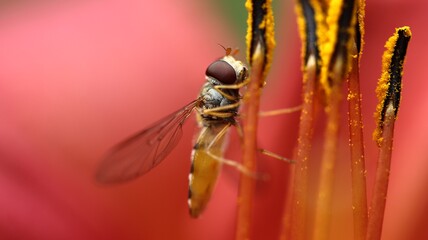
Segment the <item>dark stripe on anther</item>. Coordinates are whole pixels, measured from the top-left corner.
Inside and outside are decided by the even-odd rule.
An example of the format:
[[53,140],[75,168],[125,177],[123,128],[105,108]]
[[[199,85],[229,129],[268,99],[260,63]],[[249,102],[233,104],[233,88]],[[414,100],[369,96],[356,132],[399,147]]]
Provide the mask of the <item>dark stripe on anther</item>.
[[348,41],[350,37],[350,32],[349,30],[351,26],[351,22],[353,17],[354,11],[354,7],[355,5],[353,0],[349,0],[343,2],[341,14],[339,18],[338,25],[339,23],[339,30],[336,44],[335,48],[335,52],[337,52],[342,50],[346,51],[342,54],[346,54],[347,46]]
[[381,114],[381,119],[383,122],[386,110],[389,103],[392,102],[395,110],[394,113],[396,117],[397,115],[401,97],[401,84],[403,68],[404,59],[406,54],[409,41],[411,37],[408,33],[408,29],[398,29],[398,37],[395,45],[394,50],[389,69],[390,76],[389,81],[389,85],[388,89],[383,106]]
[[264,50],[265,48],[266,50],[265,37],[265,32],[266,34],[265,28],[260,29],[262,28],[259,27],[264,20],[264,18],[267,12],[265,7],[266,1],[264,0],[253,0],[252,2],[253,6],[252,17],[253,19],[252,24],[252,28],[250,48],[250,58],[249,60],[251,65],[252,57],[258,44],[260,43]]
[[[320,61],[318,61],[320,57],[319,54],[319,50],[317,44],[316,25],[315,14],[313,7],[311,5],[309,0],[301,0],[300,3],[302,7],[303,13],[305,20],[305,26],[306,42],[305,51],[304,62],[307,63],[309,56],[313,55],[316,58],[317,66]],[[320,69],[318,65],[317,70],[317,71]]]
[[357,21],[355,27],[355,41],[358,54],[361,54],[361,48],[362,42],[361,40],[362,36],[360,24],[359,18],[357,16]]
[[192,191],[189,186],[188,193],[188,199],[191,199],[192,197]]
[[[343,3],[340,16],[338,22],[338,26],[337,39],[332,57],[329,68],[331,73],[335,62],[339,59],[343,60],[343,65],[344,69],[342,69],[341,75],[346,74],[346,69],[348,57],[349,51],[348,53],[347,44],[350,40],[351,34],[350,28],[351,29],[352,18],[355,13],[354,8],[355,7],[354,0],[345,0]],[[331,87],[334,83],[329,82]],[[342,78],[343,76],[339,77]],[[331,81],[331,79],[328,80]]]
[[194,165],[192,161],[190,168],[190,174],[193,174],[194,172]]

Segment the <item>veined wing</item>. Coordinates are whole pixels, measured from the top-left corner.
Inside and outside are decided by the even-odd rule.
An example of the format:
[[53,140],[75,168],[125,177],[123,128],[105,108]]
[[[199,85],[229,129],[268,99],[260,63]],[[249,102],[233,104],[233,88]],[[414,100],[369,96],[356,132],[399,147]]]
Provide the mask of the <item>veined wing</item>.
[[102,183],[119,183],[131,180],[146,173],[159,164],[171,151],[177,144],[182,135],[182,125],[189,116],[201,99],[197,99],[184,107],[160,120],[149,127],[131,136],[122,142],[113,147],[101,163],[96,176],[97,180]]

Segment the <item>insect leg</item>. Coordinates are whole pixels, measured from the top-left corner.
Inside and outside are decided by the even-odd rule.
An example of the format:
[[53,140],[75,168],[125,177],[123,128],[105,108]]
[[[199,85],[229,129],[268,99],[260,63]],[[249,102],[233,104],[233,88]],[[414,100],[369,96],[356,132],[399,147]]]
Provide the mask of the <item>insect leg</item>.
[[301,110],[302,109],[302,105],[298,105],[298,106],[287,108],[279,109],[268,111],[260,111],[259,114],[260,117],[275,116],[285,114],[293,113]]
[[221,130],[214,138],[208,146],[207,149],[207,154],[213,158],[214,160],[219,161],[219,162],[232,167],[236,169],[240,172],[250,177],[257,178],[266,179],[266,176],[261,174],[252,172],[245,167],[241,164],[233,160],[227,159],[223,157],[220,157],[210,152],[210,148],[211,148],[216,144],[218,140],[222,138],[226,133],[231,124],[230,123],[226,125],[221,129]]
[[246,80],[241,83],[228,85],[218,85],[214,86],[215,91],[216,90],[225,97],[229,100],[236,100],[236,97],[230,95],[221,90],[222,89],[239,89],[248,84],[250,80],[247,78]]
[[223,106],[207,109],[203,109],[200,114],[204,114],[218,117],[222,118],[226,118],[234,116],[234,113],[223,112],[219,112],[222,111],[232,109],[239,107],[239,102],[231,104],[224,106]]
[[[267,156],[278,159],[279,160],[289,163],[295,163],[295,161],[291,159],[286,158],[280,155],[270,151],[266,150],[267,149],[258,148],[258,151]],[[236,126],[237,130],[241,145],[242,143],[243,145],[243,137],[244,139],[242,127],[237,121]]]
[[286,158],[282,156],[272,152],[265,149],[259,148],[258,151],[259,151],[263,154],[270,157],[283,161],[289,163],[295,163],[295,161],[291,159]]

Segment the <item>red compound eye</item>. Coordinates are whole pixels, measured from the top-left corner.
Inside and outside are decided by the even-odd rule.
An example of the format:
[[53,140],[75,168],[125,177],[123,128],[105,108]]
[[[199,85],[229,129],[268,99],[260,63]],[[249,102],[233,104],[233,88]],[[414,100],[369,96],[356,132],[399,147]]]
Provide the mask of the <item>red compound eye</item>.
[[221,60],[217,60],[209,65],[206,71],[206,75],[210,77],[212,77],[224,84],[234,84],[236,81],[236,73],[234,69],[230,64],[226,62]]

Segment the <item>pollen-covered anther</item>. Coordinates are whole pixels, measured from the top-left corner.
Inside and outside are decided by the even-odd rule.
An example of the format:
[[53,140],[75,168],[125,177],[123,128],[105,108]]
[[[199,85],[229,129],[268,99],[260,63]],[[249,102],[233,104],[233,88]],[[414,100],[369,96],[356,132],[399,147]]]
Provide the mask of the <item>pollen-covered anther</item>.
[[273,55],[273,50],[276,44],[275,40],[274,27],[274,20],[272,7],[271,0],[257,1],[247,0],[245,5],[249,13],[247,21],[247,25],[248,25],[246,38],[247,44],[247,60],[252,66],[255,55],[257,47],[261,46],[263,50],[264,63],[263,70],[263,74],[265,78],[271,66]]
[[408,44],[411,38],[411,32],[409,27],[405,26],[406,27],[397,28],[393,36],[389,38],[385,45],[386,50],[385,51],[382,58],[382,73],[376,89],[376,93],[379,102],[374,115],[377,123],[377,126],[373,135],[374,140],[380,145],[382,141],[382,136],[384,121],[388,108],[393,110],[394,118],[396,118],[398,113],[401,97],[402,84],[403,66],[407,50]]

